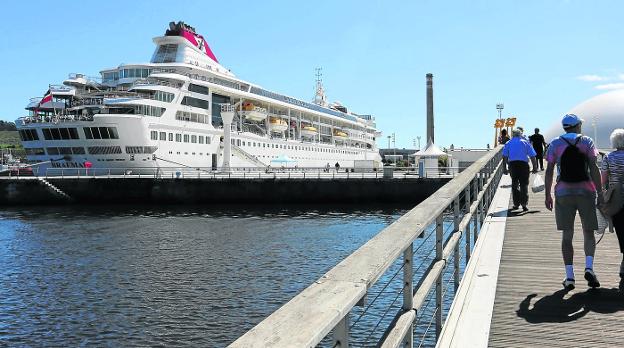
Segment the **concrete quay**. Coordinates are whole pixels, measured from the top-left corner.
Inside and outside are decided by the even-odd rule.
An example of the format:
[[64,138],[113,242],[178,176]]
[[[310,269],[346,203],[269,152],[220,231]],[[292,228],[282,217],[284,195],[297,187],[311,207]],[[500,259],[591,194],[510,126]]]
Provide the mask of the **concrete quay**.
[[151,177],[122,176],[118,177],[40,177],[0,178],[0,205],[78,204],[111,204],[124,203],[159,204],[240,204],[294,203],[419,203],[452,179],[448,178],[411,178],[407,179],[369,178],[292,178],[288,179],[266,178],[157,178]]

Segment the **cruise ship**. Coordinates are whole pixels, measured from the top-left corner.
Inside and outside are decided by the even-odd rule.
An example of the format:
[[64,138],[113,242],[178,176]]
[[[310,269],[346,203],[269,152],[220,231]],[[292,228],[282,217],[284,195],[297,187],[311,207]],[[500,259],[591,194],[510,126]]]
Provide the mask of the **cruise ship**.
[[377,167],[381,160],[375,141],[381,136],[371,115],[357,114],[338,103],[328,104],[318,73],[314,101],[308,102],[271,91],[240,79],[222,66],[204,38],[185,22],[171,22],[164,35],[153,39],[156,46],[150,62],[145,64],[123,64],[115,68],[102,70],[98,79],[81,74],[72,74],[60,85],[50,85],[43,98],[32,98],[26,108],[28,116],[20,117],[16,123],[29,163],[35,163],[39,173],[53,175],[60,172],[49,168],[98,168],[131,173],[150,172],[164,168],[203,168],[220,171],[242,168],[293,167],[303,168],[335,166],[352,167],[360,160]]

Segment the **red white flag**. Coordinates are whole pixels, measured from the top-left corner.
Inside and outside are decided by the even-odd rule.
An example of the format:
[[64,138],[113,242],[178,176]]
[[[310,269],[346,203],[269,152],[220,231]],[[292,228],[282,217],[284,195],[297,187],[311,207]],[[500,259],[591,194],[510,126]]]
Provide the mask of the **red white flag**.
[[39,106],[41,106],[41,105],[52,101],[52,95],[49,89],[46,94],[44,96],[39,103]]

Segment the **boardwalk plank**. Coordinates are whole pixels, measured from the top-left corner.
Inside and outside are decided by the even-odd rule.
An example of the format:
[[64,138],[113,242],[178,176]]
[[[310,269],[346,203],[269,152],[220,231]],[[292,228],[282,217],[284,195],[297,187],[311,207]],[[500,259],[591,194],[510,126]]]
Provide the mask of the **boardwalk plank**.
[[566,294],[562,289],[561,282],[565,275],[560,246],[561,237],[555,226],[554,213],[544,209],[544,192],[536,194],[530,193],[529,214],[513,213],[508,217],[489,339],[489,347],[612,347],[624,345],[624,334],[619,330],[624,324],[624,295],[618,291],[620,254],[615,234],[607,233],[597,248],[594,267],[603,287],[597,290],[588,290],[586,282],[583,278],[584,258],[580,221],[577,216],[574,244],[575,248],[574,258],[577,288]]

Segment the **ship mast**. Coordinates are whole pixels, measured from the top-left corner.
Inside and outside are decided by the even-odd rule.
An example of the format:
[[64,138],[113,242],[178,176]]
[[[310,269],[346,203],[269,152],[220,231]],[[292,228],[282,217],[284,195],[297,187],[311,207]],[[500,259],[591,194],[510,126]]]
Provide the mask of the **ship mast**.
[[314,100],[313,102],[317,105],[323,106],[323,107],[327,106],[327,97],[326,97],[322,83],[322,74],[321,72],[322,68],[316,68],[316,90]]

